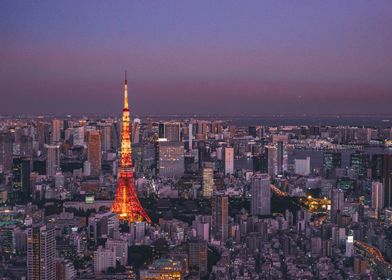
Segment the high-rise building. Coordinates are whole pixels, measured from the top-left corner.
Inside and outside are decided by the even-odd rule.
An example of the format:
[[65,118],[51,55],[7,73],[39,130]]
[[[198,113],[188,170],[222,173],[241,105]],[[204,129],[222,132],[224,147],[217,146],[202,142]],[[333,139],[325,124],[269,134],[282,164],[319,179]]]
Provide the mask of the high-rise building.
[[39,225],[35,225],[27,229],[27,280],[56,280],[56,249],[55,230],[52,228],[48,228],[45,226]]
[[384,191],[383,186],[381,182],[372,182],[372,195],[371,204],[372,208],[378,211],[382,209],[384,204]]
[[45,145],[45,146],[47,150],[47,154],[46,171],[46,175],[49,176],[53,176],[57,173],[56,172],[60,170],[60,156],[59,145]]
[[271,215],[271,192],[270,177],[266,174],[262,174],[256,173],[258,174],[253,175],[251,181],[251,215]]
[[88,135],[88,161],[90,162],[91,166],[91,175],[93,176],[97,176],[100,174],[101,168],[101,161],[102,157],[101,146],[101,133],[98,131],[90,131]]
[[189,123],[188,128],[188,150],[191,151],[193,147],[192,140],[193,142],[193,124],[191,123]]
[[163,177],[181,177],[184,173],[184,147],[182,143],[178,142],[171,142],[162,140],[158,142],[159,156],[159,175]]
[[384,154],[383,160],[382,177],[382,181],[384,188],[384,207],[392,207],[392,154]]
[[180,142],[181,138],[180,131],[180,123],[176,122],[167,122],[169,123],[165,123],[165,130],[164,128],[165,138],[170,142]]
[[346,241],[345,256],[347,257],[351,257],[353,255],[354,249],[354,238],[351,229],[347,237]]
[[282,174],[284,170],[284,145],[283,141],[278,141],[277,144],[277,174]]
[[364,153],[357,152],[350,155],[350,165],[356,172],[359,178],[363,178],[367,176],[367,173],[369,165],[369,155],[368,155]]
[[45,145],[50,143],[50,127],[49,123],[43,122],[38,122],[37,126],[36,139],[38,141],[39,149],[40,151],[44,151]]
[[265,149],[267,159],[268,171],[268,175],[272,177],[276,176],[278,172],[278,157],[277,150],[276,146],[272,145],[268,146],[266,146]]
[[228,197],[223,195],[218,195],[213,197],[212,206],[212,230],[215,234],[215,238],[217,238],[222,241],[226,241],[228,237],[228,207],[229,203],[228,201]]
[[140,141],[140,127],[141,123],[140,119],[136,118],[135,118],[132,124],[132,143],[134,144],[138,144]]
[[85,131],[84,126],[79,126],[81,127],[77,127],[73,128],[72,134],[73,138],[73,145],[76,146],[84,146],[85,144],[85,139],[84,141],[85,135]]
[[344,194],[343,190],[334,188],[333,190],[332,188],[331,201],[331,219],[335,224],[337,221],[337,214],[342,211],[343,211],[344,207]]
[[132,158],[132,154],[130,122],[130,115],[128,101],[128,91],[127,80],[125,77],[124,92],[124,104],[122,120],[121,145],[121,154],[118,178],[118,186],[116,192],[115,199],[112,206],[112,212],[118,214],[120,220],[123,220],[129,222],[137,222],[146,221],[150,223],[152,222],[144,210],[138,198],[135,187],[134,174],[134,168]]
[[213,163],[207,162],[205,162],[202,171],[202,186],[203,196],[206,197],[210,198],[211,197],[214,190],[214,176]]
[[158,126],[158,137],[162,139],[163,138],[165,138],[165,124],[163,123],[159,123]]
[[111,142],[111,126],[109,125],[105,125],[100,128],[101,135],[101,148],[103,152],[106,152],[110,150],[112,145]]
[[11,170],[12,165],[13,145],[13,138],[11,133],[7,132],[2,132],[4,133],[0,133],[0,165],[2,165],[3,169],[3,170],[7,171]]
[[51,140],[52,145],[53,144],[56,144],[60,142],[61,140],[61,131],[63,127],[63,121],[58,119],[53,119],[55,120],[52,120]]
[[31,194],[30,187],[30,160],[26,158],[17,157],[13,159],[12,176],[12,184],[13,200],[16,202],[28,203],[27,202],[30,197],[30,192]]
[[336,168],[341,168],[342,160],[342,154],[339,152],[324,152],[323,157],[323,166],[325,174],[325,175],[327,178],[333,175],[332,171],[333,172]]
[[375,154],[373,155],[372,156],[371,164],[372,174],[372,179],[375,180],[382,180],[383,174],[383,167],[384,155],[382,154]]
[[205,276],[208,272],[207,267],[207,256],[208,258],[207,251],[207,242],[203,240],[193,240],[189,241],[189,249],[188,253],[189,265],[190,268],[195,267],[197,267],[199,271],[201,276]]
[[234,172],[234,151],[233,147],[225,147],[224,150],[224,164],[225,174],[233,174]]

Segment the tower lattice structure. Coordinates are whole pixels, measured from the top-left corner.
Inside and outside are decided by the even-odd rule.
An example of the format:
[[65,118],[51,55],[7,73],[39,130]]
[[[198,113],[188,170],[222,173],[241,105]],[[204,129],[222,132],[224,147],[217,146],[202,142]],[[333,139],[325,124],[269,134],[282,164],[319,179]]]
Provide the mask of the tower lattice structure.
[[134,176],[134,169],[132,159],[131,134],[130,125],[130,112],[128,102],[128,90],[127,79],[125,76],[124,93],[124,107],[122,117],[121,147],[121,154],[118,181],[118,186],[112,208],[112,212],[117,213],[120,220],[131,222],[137,222],[146,221],[151,224],[151,220],[143,208],[136,194]]

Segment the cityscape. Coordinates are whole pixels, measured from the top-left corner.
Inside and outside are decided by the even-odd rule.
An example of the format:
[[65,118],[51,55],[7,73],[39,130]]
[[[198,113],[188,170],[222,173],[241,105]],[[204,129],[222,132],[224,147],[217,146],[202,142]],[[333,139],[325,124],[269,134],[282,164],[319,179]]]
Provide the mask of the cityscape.
[[[78,280],[101,279],[158,280],[207,280],[346,279],[361,280],[392,279],[392,86],[389,74],[392,70],[392,17],[392,2],[341,1],[298,1],[296,5],[271,1],[212,1],[188,2],[132,1],[34,2],[5,0],[0,5],[0,38],[4,38],[0,83],[0,280]],[[298,57],[297,48],[303,48]],[[340,59],[340,65],[332,67]]]

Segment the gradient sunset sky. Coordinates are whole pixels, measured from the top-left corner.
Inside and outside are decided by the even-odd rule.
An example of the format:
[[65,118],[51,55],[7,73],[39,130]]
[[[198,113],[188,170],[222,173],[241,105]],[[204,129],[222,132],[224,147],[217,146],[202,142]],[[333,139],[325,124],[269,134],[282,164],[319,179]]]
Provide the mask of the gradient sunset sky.
[[364,1],[360,0],[296,1],[238,1],[222,0],[200,1],[29,1],[1,0],[0,5],[0,114],[40,113],[75,114],[121,114],[124,70],[128,70],[131,108],[137,113],[147,114],[182,113],[250,114],[303,113],[315,114],[370,113],[392,113],[392,0]]

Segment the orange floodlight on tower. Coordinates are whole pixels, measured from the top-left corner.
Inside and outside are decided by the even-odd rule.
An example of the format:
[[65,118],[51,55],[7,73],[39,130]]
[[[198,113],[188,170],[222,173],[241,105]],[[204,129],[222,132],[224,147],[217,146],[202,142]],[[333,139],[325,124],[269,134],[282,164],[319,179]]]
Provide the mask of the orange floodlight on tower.
[[112,212],[117,213],[120,220],[131,222],[137,222],[146,221],[151,224],[151,220],[144,210],[136,194],[134,176],[134,169],[132,159],[131,134],[130,125],[130,115],[128,101],[128,90],[126,73],[125,73],[124,96],[124,106],[122,118],[121,147],[121,154],[119,171],[118,182],[118,186],[112,208]]

